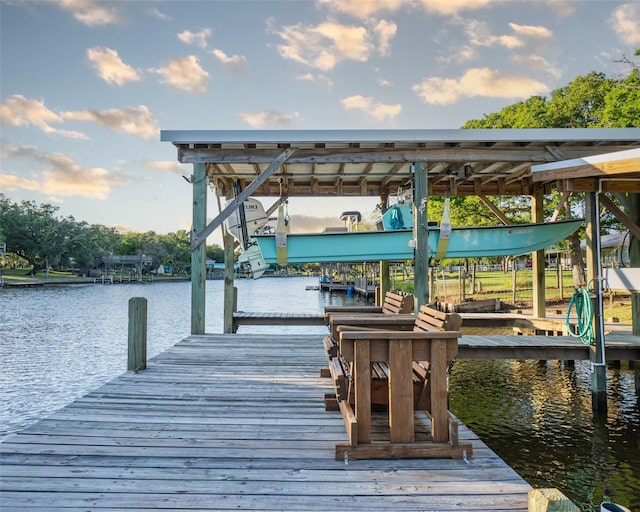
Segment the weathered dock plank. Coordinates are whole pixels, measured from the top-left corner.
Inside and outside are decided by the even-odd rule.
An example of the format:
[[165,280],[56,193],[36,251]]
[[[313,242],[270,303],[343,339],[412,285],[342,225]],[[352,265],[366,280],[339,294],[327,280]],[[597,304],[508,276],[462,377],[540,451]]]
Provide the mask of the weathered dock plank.
[[[520,336],[498,335],[463,335],[459,340],[459,348],[458,359],[517,359],[562,360],[589,360],[589,346],[582,343],[579,338],[568,336],[556,336],[534,335]],[[616,360],[640,360],[640,336],[620,332],[607,334],[605,338],[605,353],[607,361]]]
[[232,510],[460,510],[527,511],[527,493],[532,489],[469,430],[461,425],[460,439],[473,444],[474,456],[472,460],[359,460],[346,463],[334,460],[336,444],[348,440],[340,412],[325,412],[323,398],[332,388],[329,379],[319,378],[319,371],[326,363],[320,336],[291,336],[239,335],[192,336],[150,361],[145,371],[126,373],[1,443],[0,448],[2,510],[176,510]]

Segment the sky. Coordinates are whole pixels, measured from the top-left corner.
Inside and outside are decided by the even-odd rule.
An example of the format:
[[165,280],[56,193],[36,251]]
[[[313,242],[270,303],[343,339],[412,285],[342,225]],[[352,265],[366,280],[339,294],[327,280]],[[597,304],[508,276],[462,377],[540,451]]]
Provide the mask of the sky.
[[[58,206],[58,215],[125,230],[167,233],[191,227],[192,188],[183,178],[192,174],[192,166],[178,163],[175,146],[160,140],[160,130],[311,129],[451,129],[534,95],[544,95],[595,69],[612,77],[628,75],[630,69],[619,61],[640,47],[640,2],[535,0],[378,0],[184,1],[0,0],[0,192],[13,202],[27,200]],[[288,204],[293,232],[340,225],[340,212],[359,209],[365,217],[372,214],[377,198],[292,198]],[[218,213],[214,194],[209,194],[209,218]],[[217,232],[208,243],[221,243]]]

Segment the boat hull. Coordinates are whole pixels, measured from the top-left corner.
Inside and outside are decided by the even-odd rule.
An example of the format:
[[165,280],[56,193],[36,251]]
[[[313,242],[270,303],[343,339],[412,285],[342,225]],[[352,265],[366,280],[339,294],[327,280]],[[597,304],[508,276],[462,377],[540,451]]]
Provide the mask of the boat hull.
[[[340,233],[293,234],[287,235],[287,254],[289,263],[390,261],[400,261],[414,258],[414,250],[408,245],[414,236],[411,230]],[[489,227],[453,228],[450,237],[445,258],[451,258],[513,256],[533,252],[555,244],[570,235],[582,224],[582,220],[575,220],[541,224],[524,224]],[[274,235],[254,235],[266,264],[276,264],[276,244]],[[439,230],[435,228],[428,234],[429,257],[435,257],[439,239]]]

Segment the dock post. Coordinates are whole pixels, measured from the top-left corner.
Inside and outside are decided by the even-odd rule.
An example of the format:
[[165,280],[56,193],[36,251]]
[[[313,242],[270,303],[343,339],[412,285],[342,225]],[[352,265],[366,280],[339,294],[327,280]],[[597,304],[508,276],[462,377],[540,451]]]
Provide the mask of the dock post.
[[[542,318],[546,317],[545,263],[545,259],[544,250],[533,251],[532,256],[533,316],[537,318]],[[537,223],[544,222],[544,198],[542,186],[535,184],[532,197],[531,210],[532,222]]]
[[[632,334],[640,337],[640,292],[635,291],[631,293],[632,327]],[[627,210],[632,220],[636,225],[640,225],[640,193],[629,193],[627,197],[629,206]],[[630,237],[629,246],[629,258],[631,267],[640,267],[640,237],[636,234]]]
[[225,262],[224,287],[223,320],[223,333],[234,333],[237,329],[233,322],[233,315],[237,308],[237,290],[234,286],[234,263],[233,258],[234,240],[231,234],[227,232],[224,235],[223,239]]
[[587,282],[593,282],[594,294],[592,300],[594,315],[594,324],[595,340],[590,346],[592,405],[593,411],[607,412],[607,402],[606,391],[607,387],[606,378],[606,366],[602,301],[601,265],[599,192],[587,192],[585,200],[587,224],[586,228]]
[[419,311],[420,307],[429,303],[428,272],[429,263],[428,234],[428,216],[427,212],[428,196],[427,163],[426,160],[413,163],[414,183],[414,219],[413,234],[415,242],[414,261],[414,294],[416,298],[414,306],[414,311]]
[[134,297],[129,299],[128,308],[128,370],[138,371],[146,369],[147,359],[147,299],[143,297]]
[[[205,333],[206,274],[206,240],[196,248],[192,248],[191,259],[191,334],[196,335]],[[206,202],[207,184],[206,163],[194,163],[193,186],[193,199],[192,242],[197,237],[201,236],[207,225],[206,221],[207,207]]]
[[544,489],[535,489],[529,492],[528,497],[528,512],[578,512],[581,510],[567,498],[560,490],[553,488],[548,488]]
[[379,284],[380,292],[380,304],[381,306],[387,291],[390,291],[391,287],[390,270],[390,266],[389,261],[380,261],[380,280]]

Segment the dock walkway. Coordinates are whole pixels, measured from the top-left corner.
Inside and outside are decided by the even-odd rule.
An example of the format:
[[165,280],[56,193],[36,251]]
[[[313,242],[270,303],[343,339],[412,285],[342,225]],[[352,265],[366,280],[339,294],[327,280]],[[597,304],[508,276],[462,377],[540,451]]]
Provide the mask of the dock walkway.
[[530,486],[463,425],[460,429],[460,439],[473,444],[474,457],[470,461],[432,459],[335,461],[335,444],[348,441],[340,412],[325,412],[323,396],[333,388],[329,379],[319,378],[320,368],[326,365],[321,336],[248,334],[191,336],[151,360],[146,371],[126,373],[19,433],[7,438],[0,446],[1,479],[0,484],[2,510],[73,511],[152,510],[351,510],[526,511]]

